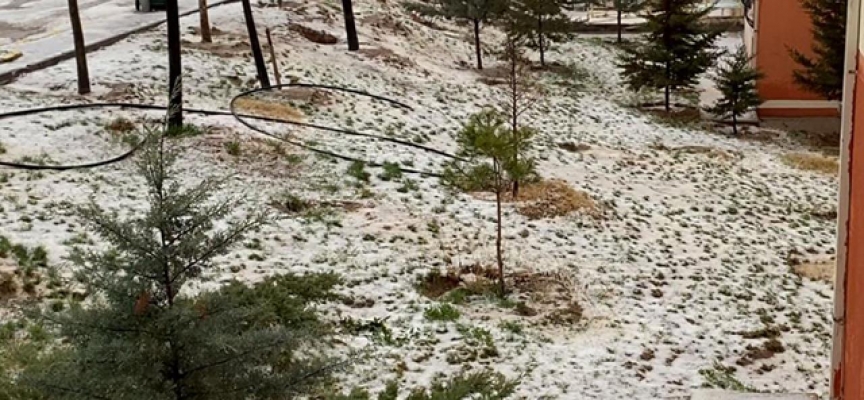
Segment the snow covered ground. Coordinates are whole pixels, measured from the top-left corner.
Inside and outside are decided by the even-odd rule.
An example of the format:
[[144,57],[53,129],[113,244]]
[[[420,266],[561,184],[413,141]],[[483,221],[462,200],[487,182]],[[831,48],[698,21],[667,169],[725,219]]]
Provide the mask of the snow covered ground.
[[[543,178],[563,180],[609,208],[604,219],[581,215],[531,220],[507,206],[504,221],[506,263],[510,273],[556,273],[584,309],[582,320],[568,324],[546,324],[547,316],[524,317],[483,298],[458,307],[463,313],[456,323],[426,321],[423,311],[437,303],[419,294],[414,287],[418,273],[474,263],[493,265],[495,204],[472,196],[447,192],[435,178],[415,176],[385,182],[373,168],[371,183],[359,189],[345,172],[349,164],[270,144],[228,117],[187,116],[188,122],[211,128],[208,134],[185,140],[184,178],[234,174],[225,195],[246,193],[249,207],[263,207],[287,193],[314,200],[360,204],[319,219],[283,217],[255,236],[258,241],[224,258],[221,270],[192,289],[209,289],[234,276],[251,281],[282,272],[335,271],[349,282],[342,290],[357,302],[327,308],[334,318],[385,319],[395,339],[384,343],[367,336],[353,339],[349,346],[369,352],[345,374],[348,383],[380,391],[387,380],[399,379],[409,386],[428,383],[436,373],[452,374],[466,367],[495,369],[520,380],[519,398],[604,399],[683,399],[727,366],[735,367],[733,377],[754,390],[827,393],[831,334],[831,285],[793,275],[786,260],[795,253],[828,258],[834,253],[834,220],[829,217],[836,198],[837,177],[793,169],[781,161],[782,154],[803,150],[784,140],[761,142],[735,139],[693,128],[674,128],[626,105],[634,98],[620,85],[613,49],[591,38],[562,46],[551,58],[582,72],[563,78],[551,72],[541,76],[550,94],[525,120],[540,131],[535,152]],[[288,28],[291,22],[342,37],[341,12],[333,2],[286,2],[286,8],[260,7],[254,10],[260,30],[271,27],[283,80],[347,86],[389,96],[411,105],[416,111],[406,113],[357,96],[333,93],[306,113],[308,122],[394,136],[453,153],[456,149],[453,136],[469,115],[502,100],[502,87],[480,82],[481,74],[471,68],[473,53],[466,28],[439,21],[426,26],[404,14],[394,2],[362,0],[355,5],[363,52],[350,53],[344,44],[314,44]],[[42,173],[1,170],[0,227],[12,242],[47,246],[52,263],[64,266],[63,257],[82,232],[69,208],[92,199],[124,213],[141,207],[144,193],[129,161],[84,172]],[[88,56],[94,93],[84,98],[75,94],[75,66],[72,60],[25,76],[0,89],[0,111],[76,102],[107,100],[164,104],[167,78],[164,28],[135,36]],[[57,163],[92,161],[121,153],[125,146],[103,127],[116,118],[160,118],[158,113],[102,110],[51,113],[1,122],[2,159],[40,158]],[[254,86],[255,71],[245,39],[239,3],[211,10],[211,21],[221,32],[210,47],[198,45],[197,16],[183,18],[186,105],[223,110],[233,95]],[[445,161],[441,156],[376,141],[353,139],[306,129],[271,127],[276,133],[289,133],[325,149],[380,162],[388,161],[434,171]],[[473,346],[470,328],[489,331],[498,354],[488,358],[462,358]],[[783,352],[758,352],[770,336],[782,343]],[[240,156],[227,154],[225,142],[240,141]],[[569,152],[560,144],[588,145],[580,152]],[[499,35],[487,29],[485,43],[494,43]],[[773,335],[756,335],[765,328],[778,328]]]

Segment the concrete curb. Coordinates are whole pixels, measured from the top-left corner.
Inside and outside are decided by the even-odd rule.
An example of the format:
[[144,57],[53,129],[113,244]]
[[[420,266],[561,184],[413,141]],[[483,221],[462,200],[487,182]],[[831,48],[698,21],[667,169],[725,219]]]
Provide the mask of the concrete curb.
[[[75,57],[75,51],[73,49],[22,67],[1,73],[0,74],[0,85],[4,85],[13,82],[18,76],[53,66],[61,62]],[[164,19],[159,21],[149,23],[98,41],[85,45],[86,52],[89,53],[111,45],[131,36],[154,28],[166,22]],[[211,9],[223,5],[239,1],[237,0],[223,0],[208,5],[207,9]],[[178,14],[180,18],[188,16],[199,12],[199,8]]]

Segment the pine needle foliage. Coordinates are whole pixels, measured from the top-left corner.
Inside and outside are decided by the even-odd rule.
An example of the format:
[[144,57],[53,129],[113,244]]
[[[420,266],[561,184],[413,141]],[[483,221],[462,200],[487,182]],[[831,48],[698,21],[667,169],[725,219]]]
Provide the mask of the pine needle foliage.
[[790,49],[791,56],[801,68],[793,73],[795,82],[804,89],[830,100],[838,100],[842,98],[844,72],[847,2],[847,0],[803,0],[802,5],[811,17],[814,41],[812,47],[813,56],[808,56],[796,49]]
[[[91,295],[89,304],[72,306],[67,312],[41,314],[61,339],[49,367],[27,371],[20,381],[54,399],[148,399],[291,399],[313,391],[333,364],[319,353],[321,337],[308,315],[284,309],[285,292],[263,292],[233,284],[224,289],[194,297],[186,286],[217,266],[214,258],[225,254],[247,234],[267,222],[264,212],[237,217],[240,198],[217,198],[215,194],[223,184],[222,180],[206,179],[192,186],[179,183],[175,166],[179,150],[160,135],[151,136],[136,165],[145,184],[149,206],[124,218],[93,202],[79,211],[86,224],[108,244],[103,250],[76,250],[70,258],[78,268],[77,279]],[[279,286],[280,280],[266,281],[269,287]],[[291,321],[290,315],[299,316],[299,321]]]
[[764,75],[751,65],[752,58],[748,54],[744,47],[740,46],[730,59],[720,66],[714,79],[715,84],[722,96],[708,111],[720,117],[732,119],[733,133],[738,135],[738,118],[761,103],[756,88],[757,81]]
[[664,94],[664,104],[667,111],[671,111],[671,95],[678,90],[692,88],[697,85],[699,76],[707,71],[714,63],[719,54],[714,45],[722,33],[722,29],[706,24],[705,18],[712,9],[712,5],[707,5],[701,0],[650,0],[648,6],[651,11],[645,14],[648,32],[641,41],[625,46],[620,61],[626,83],[633,90],[647,89],[662,90]]

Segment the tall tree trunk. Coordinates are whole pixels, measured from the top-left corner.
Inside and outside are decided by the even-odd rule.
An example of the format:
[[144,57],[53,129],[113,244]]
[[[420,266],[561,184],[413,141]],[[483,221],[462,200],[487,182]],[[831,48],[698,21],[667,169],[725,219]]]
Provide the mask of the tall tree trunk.
[[[738,116],[733,110],[732,115],[732,133],[736,136],[738,136]],[[734,110],[735,105],[734,102],[732,106]]]
[[620,44],[623,42],[622,33],[623,29],[622,22],[622,10],[619,5],[617,12],[617,43]]
[[68,0],[68,4],[74,44],[76,60],[78,88],[78,93],[83,95],[90,93],[91,89],[90,90],[89,74],[86,57],[86,51],[77,0]]
[[666,85],[664,89],[664,94],[665,94],[664,99],[665,111],[668,113],[666,114],[670,113],[671,109],[671,90],[670,86]]
[[270,88],[269,78],[259,41],[250,2],[250,0],[242,0],[244,16],[247,27],[248,35],[250,40],[250,44],[253,55],[260,84],[262,88]]
[[545,45],[544,40],[543,21],[542,16],[538,18],[538,29],[539,47],[540,59],[541,67],[545,67]]
[[[498,267],[499,279],[499,286],[500,296],[503,298],[506,294],[506,287],[504,273],[502,246],[502,218],[501,195],[501,181],[496,177],[496,198],[497,218],[496,255]],[[500,175],[500,171],[498,171],[498,164],[496,161],[496,175]]]
[[482,55],[480,35],[480,19],[473,19],[474,33],[475,49],[476,53],[477,67],[481,71],[483,68]]
[[355,51],[359,50],[359,40],[357,34],[353,8],[352,0],[343,0],[343,10],[348,43],[349,45],[349,51]]
[[166,18],[168,41],[169,71],[169,95],[168,118],[168,129],[182,127],[183,121],[182,78],[182,68],[179,17],[177,0],[167,0],[166,5]]
[[199,0],[200,31],[201,33],[201,41],[205,43],[212,43],[212,38],[209,20],[209,13],[208,9],[207,0]]
[[664,103],[667,114],[671,111],[671,87],[668,83],[671,77],[671,63],[666,61],[665,68],[665,75],[667,83],[665,84],[664,91],[665,96],[664,97]]

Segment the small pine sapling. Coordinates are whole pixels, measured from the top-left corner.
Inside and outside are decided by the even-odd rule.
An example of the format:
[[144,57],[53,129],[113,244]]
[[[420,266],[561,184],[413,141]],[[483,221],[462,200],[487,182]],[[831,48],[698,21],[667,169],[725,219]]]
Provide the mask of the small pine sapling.
[[751,58],[744,47],[740,46],[730,59],[720,66],[714,79],[717,89],[721,92],[722,96],[714,105],[708,109],[709,112],[723,118],[731,117],[734,134],[738,135],[738,118],[761,103],[756,90],[756,84],[763,74],[751,65]]
[[[523,53],[524,40],[521,35],[512,31],[508,31],[503,48],[503,58],[508,64],[508,72],[506,77],[505,98],[502,107],[509,120],[511,133],[516,149],[513,153],[514,165],[518,165],[518,157],[530,149],[530,138],[536,133],[530,128],[520,126],[520,117],[535,106],[542,98],[544,93],[541,86],[534,80],[528,63]],[[514,199],[518,197],[519,186],[525,177],[518,171],[511,171],[513,180],[512,195]]]
[[534,133],[528,129],[521,129],[515,134],[507,128],[505,117],[495,110],[486,110],[472,116],[458,135],[459,154],[469,161],[467,167],[454,161],[444,172],[444,182],[450,186],[467,191],[487,191],[495,194],[496,208],[496,257],[498,269],[499,293],[503,298],[506,293],[502,246],[502,196],[510,187],[510,182],[536,175],[534,160],[517,152],[525,147],[517,146],[517,140],[528,144]]

